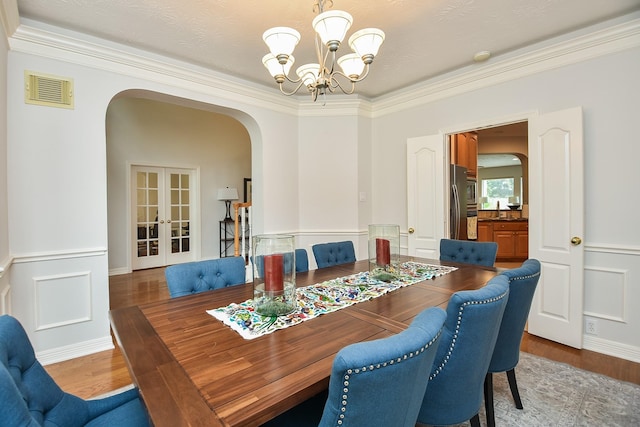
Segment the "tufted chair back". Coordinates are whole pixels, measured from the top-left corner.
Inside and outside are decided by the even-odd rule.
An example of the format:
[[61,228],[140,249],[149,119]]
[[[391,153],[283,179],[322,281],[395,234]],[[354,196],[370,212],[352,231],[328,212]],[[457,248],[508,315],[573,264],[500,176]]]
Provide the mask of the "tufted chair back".
[[318,268],[322,268],[340,264],[355,262],[356,260],[354,246],[352,241],[342,241],[340,242],[333,242],[313,245],[312,249]]
[[[298,248],[300,249],[295,249],[295,269],[296,273],[305,272],[309,270],[308,261],[307,250]],[[255,264],[254,266],[262,277],[263,273],[263,256],[257,256],[255,259]],[[284,269],[286,273],[290,272],[292,262],[290,254],[285,254],[284,259]]]
[[297,273],[301,272],[305,272],[309,270],[308,255],[306,249],[300,248],[295,249],[295,267]]
[[484,287],[478,290],[457,292],[452,295],[447,306],[447,316],[422,405],[418,418],[418,423],[430,425],[448,425],[461,423],[471,419],[471,426],[480,426],[478,413],[483,402],[483,384],[497,337],[502,317],[509,295],[509,280],[504,276],[496,276]]
[[66,427],[87,426],[148,426],[148,418],[139,398],[137,389],[132,389],[108,398],[87,401],[62,391],[37,360],[30,342],[23,328],[15,318],[4,314],[0,319],[0,424],[5,427],[40,426],[62,426]]
[[535,259],[528,259],[518,268],[507,270],[500,274],[508,278],[510,285],[509,299],[503,317],[485,382],[485,407],[489,426],[495,425],[493,406],[493,398],[492,373],[506,372],[511,391],[517,408],[522,409],[515,373],[515,368],[519,361],[520,347],[522,337],[534,294],[540,277],[541,266],[539,261]]
[[174,265],[170,266],[165,269],[165,275],[171,298],[188,295],[245,283],[245,262],[243,257],[238,256],[209,260],[198,261]]
[[483,242],[447,239],[440,239],[440,260],[447,261],[493,267],[496,259],[497,249],[497,243],[493,242]]
[[335,356],[327,393],[321,393],[266,423],[262,427],[414,427],[426,387],[446,315],[443,309],[432,307],[419,313],[406,330],[386,338],[352,344],[341,349]]

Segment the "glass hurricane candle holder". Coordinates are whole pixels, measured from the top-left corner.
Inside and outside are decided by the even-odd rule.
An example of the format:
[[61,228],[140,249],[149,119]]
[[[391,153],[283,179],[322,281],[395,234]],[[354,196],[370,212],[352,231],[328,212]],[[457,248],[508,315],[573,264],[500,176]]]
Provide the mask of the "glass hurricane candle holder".
[[369,265],[370,274],[373,278],[384,281],[390,281],[394,279],[400,260],[400,230],[399,225],[387,224],[373,224],[368,226],[368,243]]
[[295,240],[293,235],[258,235],[253,237],[253,254],[255,262],[253,267],[254,305],[256,312],[261,315],[270,317],[289,314],[296,309],[295,276]]

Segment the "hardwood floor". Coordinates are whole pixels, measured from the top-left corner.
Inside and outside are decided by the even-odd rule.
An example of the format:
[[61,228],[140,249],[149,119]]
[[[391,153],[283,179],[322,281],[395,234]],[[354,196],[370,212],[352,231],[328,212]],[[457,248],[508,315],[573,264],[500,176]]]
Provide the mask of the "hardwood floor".
[[[46,366],[46,369],[63,390],[83,398],[91,398],[129,385],[131,381],[124,359],[116,345],[115,349]],[[529,353],[629,382],[640,384],[640,364],[586,350],[580,350],[569,347],[525,333],[522,341],[521,350]],[[111,309],[135,305],[139,305],[170,297],[164,276],[164,268],[137,271],[130,274],[109,277]],[[512,265],[497,265],[503,268],[512,268]]]

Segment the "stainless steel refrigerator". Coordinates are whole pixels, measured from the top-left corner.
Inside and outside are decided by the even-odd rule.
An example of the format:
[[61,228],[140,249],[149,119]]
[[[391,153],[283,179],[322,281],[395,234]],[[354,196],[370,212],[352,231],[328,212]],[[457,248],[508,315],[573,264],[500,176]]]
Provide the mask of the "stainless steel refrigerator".
[[467,168],[452,164],[450,167],[450,222],[450,239],[467,240],[467,204],[466,195],[467,173]]

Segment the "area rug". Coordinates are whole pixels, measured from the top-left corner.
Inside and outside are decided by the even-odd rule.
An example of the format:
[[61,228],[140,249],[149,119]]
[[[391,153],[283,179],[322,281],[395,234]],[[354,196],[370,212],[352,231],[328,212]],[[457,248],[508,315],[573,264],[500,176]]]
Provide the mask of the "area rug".
[[[640,426],[640,385],[616,380],[606,376],[578,369],[572,366],[521,352],[520,361],[515,371],[524,410],[516,409],[511,395],[505,373],[493,375],[496,426],[525,426],[529,427],[544,426],[594,426],[623,427]],[[481,425],[486,425],[484,406],[480,412]]]

